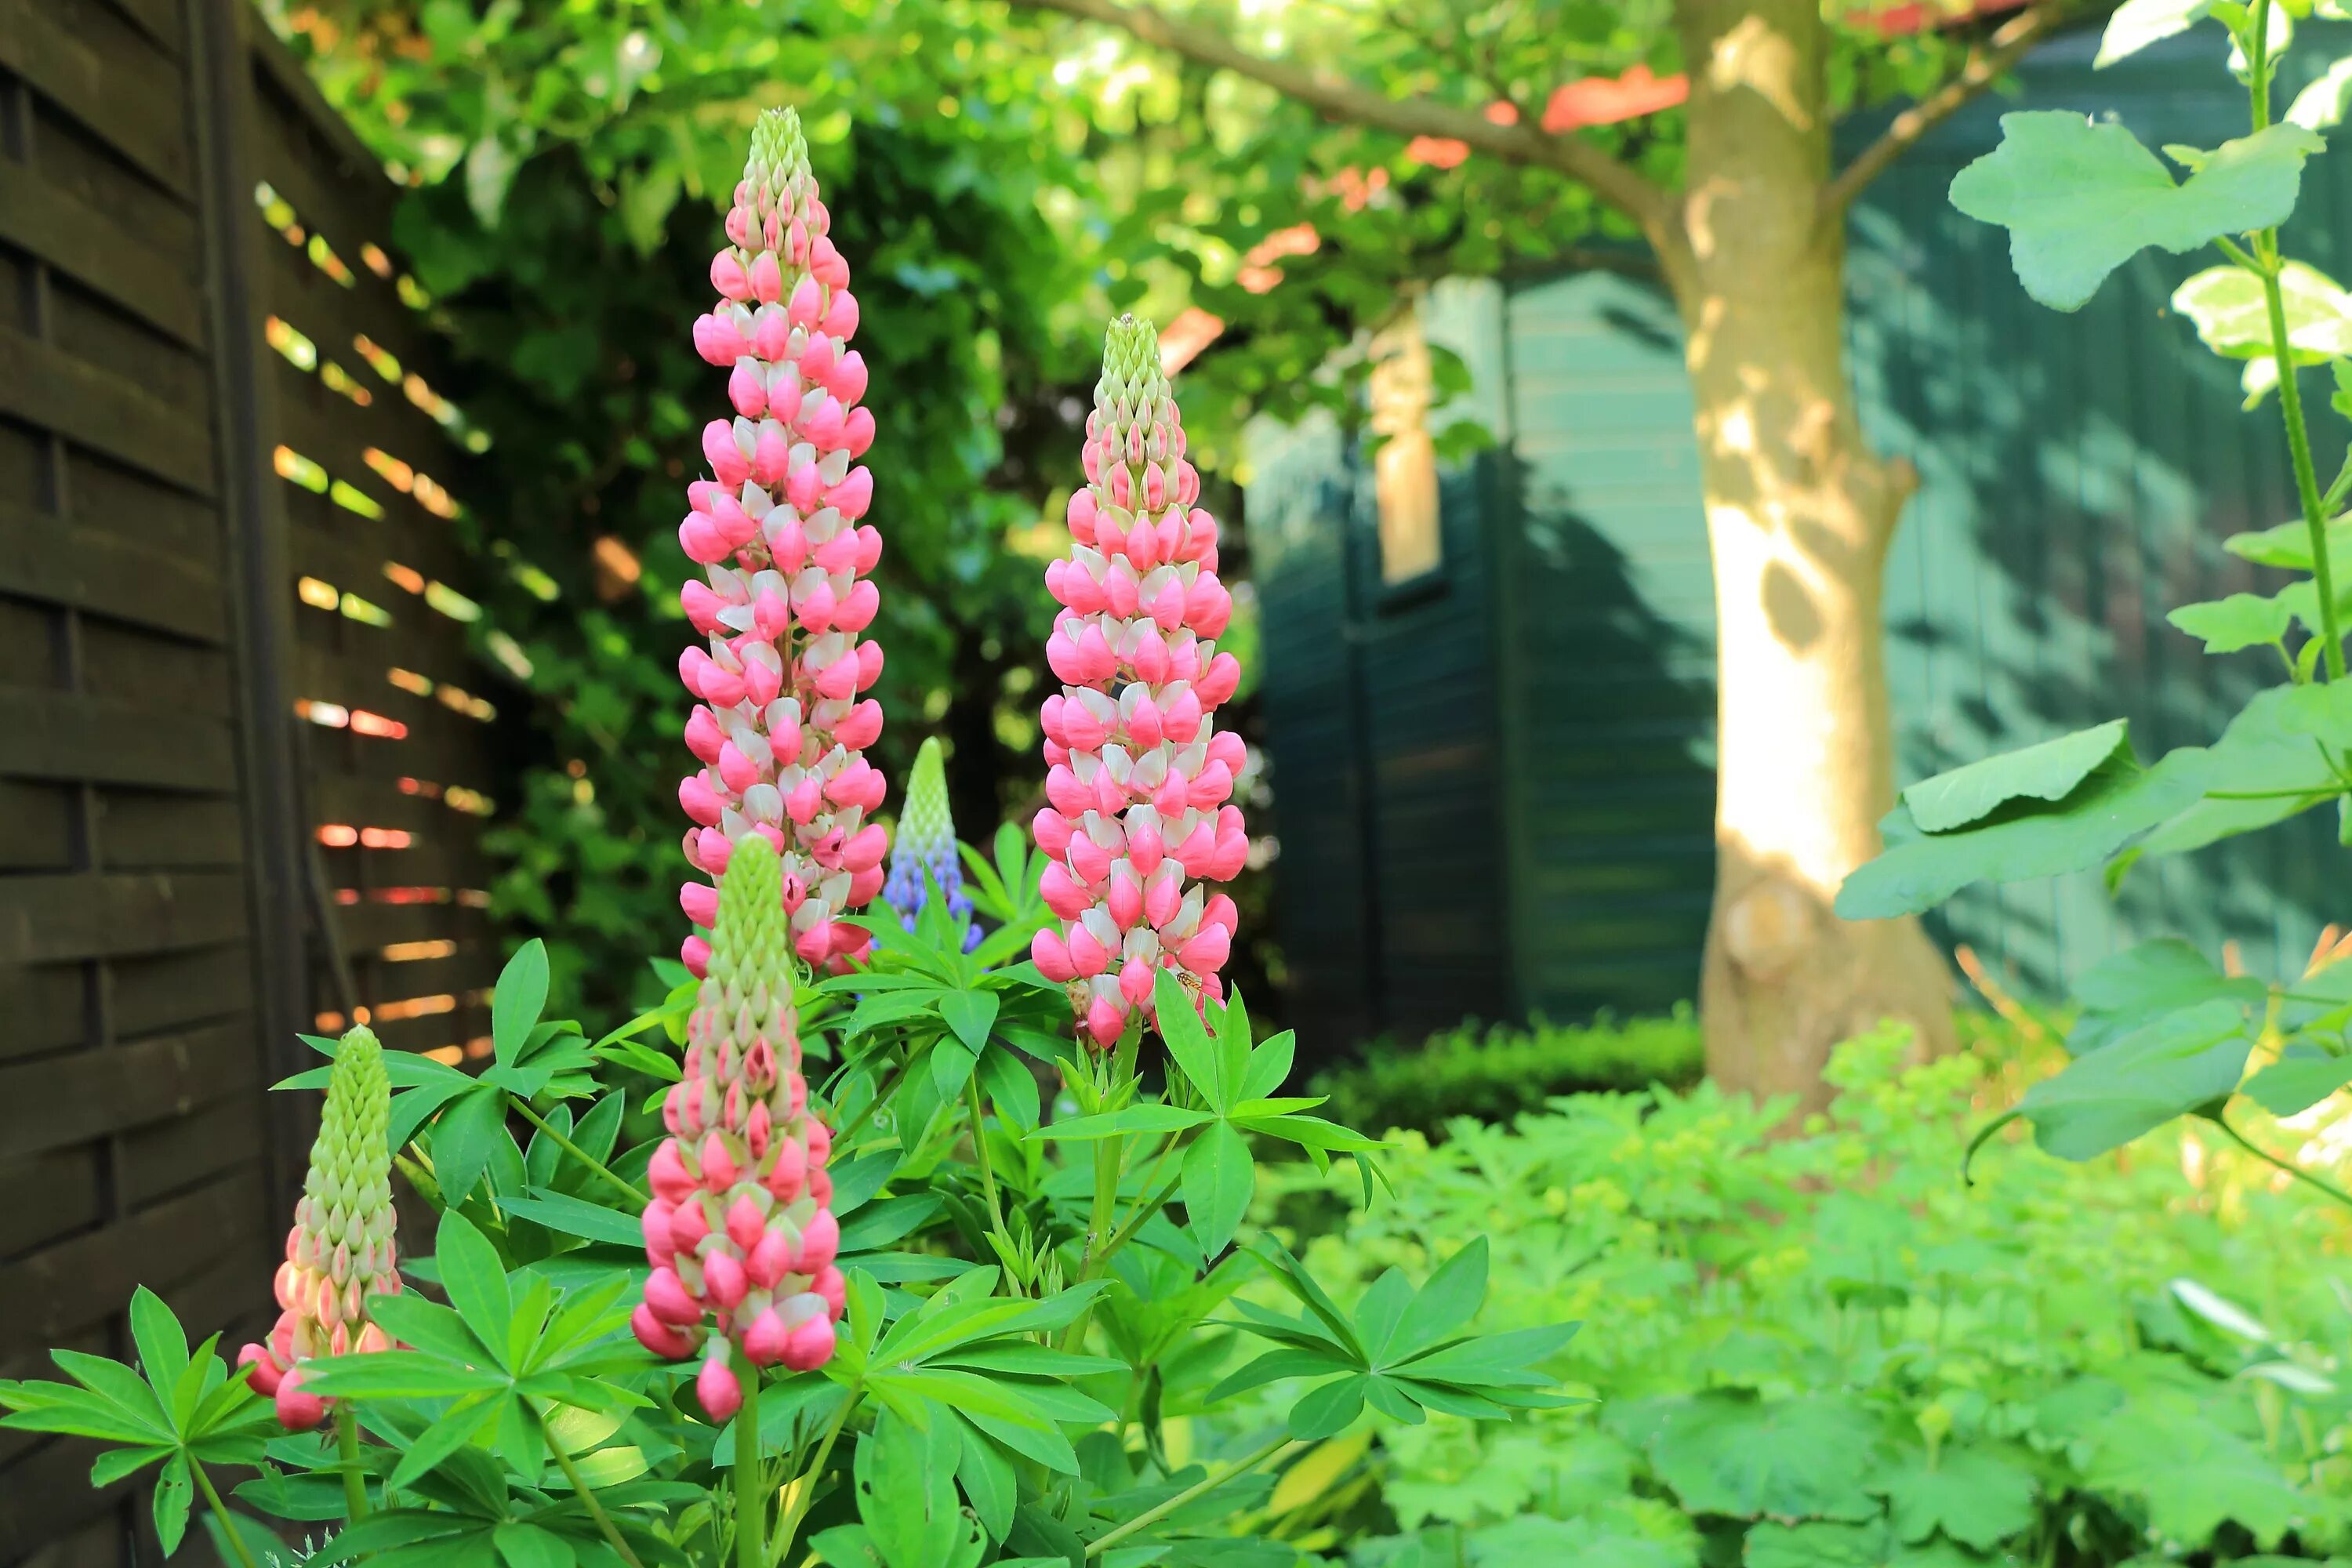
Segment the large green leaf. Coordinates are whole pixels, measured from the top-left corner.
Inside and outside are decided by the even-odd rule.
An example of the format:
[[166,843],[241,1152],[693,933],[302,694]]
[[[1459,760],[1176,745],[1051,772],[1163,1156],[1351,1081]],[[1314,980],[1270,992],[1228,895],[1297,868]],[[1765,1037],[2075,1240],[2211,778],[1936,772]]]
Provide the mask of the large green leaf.
[[2095,68],[2104,68],[2184,30],[2209,13],[2212,0],[2125,0],[2109,16],[2095,61]]
[[2352,1084],[2352,1056],[2333,1056],[2306,1046],[2291,1048],[2282,1058],[2253,1075],[2244,1085],[2244,1091],[2268,1112],[2278,1117],[2294,1116]]
[[2032,1087],[2019,1105],[2019,1113],[2032,1123],[2039,1145],[2053,1155],[2084,1161],[2130,1142],[2158,1126],[2224,1099],[2238,1087],[2252,1042],[2246,1010],[2233,999],[2217,998],[2158,1017],[2122,1038],[2074,1060],[2062,1072]]
[[1865,1406],[1840,1395],[1818,1394],[1767,1402],[1730,1391],[1714,1391],[1667,1401],[1645,1443],[1653,1468],[1689,1511],[1747,1518],[1866,1520],[1877,1515],[1878,1504],[1865,1485],[1879,1459],[1878,1421]]
[[1979,821],[2010,801],[2028,798],[2054,803],[2063,799],[2096,771],[2132,762],[2126,720],[2116,720],[2012,752],[1997,754],[1914,784],[1902,792],[1902,799],[1921,832],[1942,834]]
[[2227,975],[2186,941],[2168,937],[2144,942],[2101,960],[2078,978],[2073,994],[2081,1011],[2066,1042],[2069,1052],[2079,1057],[2128,1036],[2156,1017],[2219,998],[2234,1000],[2243,1008],[2260,1007],[2267,998],[2267,986],[2252,977]]
[[[2172,296],[2172,307],[2191,321],[2207,347],[2222,356],[2243,359],[2273,356],[2273,345],[2265,289],[2259,276],[2232,263],[2203,269],[2180,284]],[[2296,364],[2313,364],[2352,353],[2352,297],[2330,278],[2305,263],[2290,261],[2281,267],[2279,279],[2291,350]]]
[[2033,1472],[2021,1460],[2000,1449],[1948,1445],[1932,1458],[1924,1450],[1915,1450],[1885,1475],[1884,1486],[1895,1531],[1905,1542],[1924,1542],[1938,1532],[1966,1545],[1990,1551],[2002,1541],[2029,1530],[2035,1521],[2039,1484]]
[[[2286,819],[2341,789],[2343,783],[2329,757],[2352,748],[2352,681],[2273,687],[2259,692],[2227,727],[2199,766],[2201,795],[2147,835],[2142,847],[2148,854],[2180,853]],[[2229,798],[2232,793],[2255,798]]]
[[511,1066],[519,1058],[546,1004],[550,974],[545,943],[535,937],[524,943],[506,964],[495,985],[492,1001],[492,1028],[495,1061],[501,1067]]
[[1950,833],[1931,834],[1921,830],[1906,803],[1899,804],[1881,824],[1885,851],[1848,876],[1835,900],[1836,913],[1849,920],[1885,918],[1924,911],[1978,880],[2010,881],[2057,875],[2098,865],[2197,802],[2202,790],[2202,752],[2183,748],[2144,772],[2120,750],[2054,803],[2030,796],[2014,797],[1989,815]]
[[1229,1122],[1216,1121],[1206,1128],[1186,1151],[1181,1169],[1183,1196],[1192,1231],[1205,1254],[1213,1258],[1229,1244],[1245,1215],[1255,1188],[1255,1169],[1246,1140]]
[[2282,644],[2294,618],[2289,604],[2280,596],[2237,593],[2219,600],[2181,605],[2168,614],[2168,621],[2180,631],[2201,641],[2208,655],[2222,655],[2261,646]]
[[2221,145],[2185,182],[2177,184],[2161,162],[2121,125],[2055,110],[2004,114],[2000,146],[1964,168],[1951,184],[1950,200],[1966,215],[2010,229],[2012,264],[2029,293],[2047,306],[2072,310],[2086,301],[2108,274],[2140,250],[2152,246],[2178,253],[2198,249],[2218,237],[2269,227],[2284,220],[2294,207],[2303,161],[2325,145],[2316,133],[2298,125],[2276,125]]
[[2125,1493],[2144,1501],[2150,1531],[2194,1548],[2207,1543],[2224,1522],[2235,1522],[2266,1547],[2311,1516],[2315,1501],[2298,1489],[2265,1454],[2200,1411],[2174,1411],[2154,1404],[2147,1407],[2126,1407],[2103,1422],[2091,1437],[2083,1484],[2102,1491]]
[[886,1409],[870,1435],[857,1448],[855,1463],[855,1487],[859,1517],[886,1568],[971,1568],[988,1544],[976,1521],[966,1518],[957,1505],[952,1479],[961,1457],[961,1430],[947,1419],[935,1419],[926,1430]]

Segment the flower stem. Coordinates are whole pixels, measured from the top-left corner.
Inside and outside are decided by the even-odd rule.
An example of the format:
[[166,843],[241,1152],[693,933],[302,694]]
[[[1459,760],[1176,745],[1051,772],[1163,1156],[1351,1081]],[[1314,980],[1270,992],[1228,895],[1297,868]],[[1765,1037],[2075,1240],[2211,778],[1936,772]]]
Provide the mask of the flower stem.
[[1099,1556],[1114,1545],[1158,1522],[1160,1519],[1260,1465],[1292,1445],[1293,1439],[1284,1432],[1248,1455],[1213,1471],[1192,1486],[1101,1536],[1088,1545],[1085,1554],[1089,1560]]
[[2225,1135],[2245,1152],[2294,1179],[2305,1183],[2337,1203],[2352,1209],[2352,1194],[2294,1163],[2256,1145],[2223,1118],[2218,1115],[2212,1120]]
[[966,1079],[965,1090],[974,1151],[994,1232],[1010,1245],[1011,1239],[1005,1222],[992,1168],[992,1160],[986,1140],[984,1110],[976,1077]]
[[355,1408],[348,1399],[339,1403],[335,1425],[348,1521],[355,1522],[366,1517],[371,1511],[362,1468],[360,1425]]
[[642,1207],[650,1202],[647,1194],[583,1150],[565,1134],[530,1106],[523,1098],[509,1091],[508,1097],[509,1104],[526,1120],[550,1137],[559,1148],[600,1175]]
[[837,1439],[856,1404],[859,1389],[854,1384],[845,1390],[842,1405],[831,1422],[813,1458],[800,1478],[802,1483],[778,1525],[776,1544],[769,1559],[761,1568],[770,1568],[782,1562],[792,1548],[799,1528],[814,1502],[815,1487]]
[[553,1437],[547,1426],[544,1410],[527,1401],[525,1405],[539,1425],[541,1435],[565,1477],[607,1542],[630,1568],[644,1568],[640,1561],[579,1470],[573,1458]]
[[191,1456],[188,1462],[194,1478],[214,1517],[221,1521],[223,1534],[226,1537],[231,1551],[243,1568],[258,1568],[239,1531],[236,1517],[227,1510],[203,1464]]
[[737,1373],[742,1389],[742,1401],[735,1419],[734,1482],[738,1568],[769,1568],[765,1546],[765,1506],[759,1412],[760,1368],[740,1357]]

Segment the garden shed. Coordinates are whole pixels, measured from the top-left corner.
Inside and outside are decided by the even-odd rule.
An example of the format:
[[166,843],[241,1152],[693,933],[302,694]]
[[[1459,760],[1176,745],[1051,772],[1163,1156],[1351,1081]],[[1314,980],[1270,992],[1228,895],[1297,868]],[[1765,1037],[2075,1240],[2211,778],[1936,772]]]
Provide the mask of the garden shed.
[[[1713,592],[1677,319],[1635,255],[1625,265],[1434,286],[1415,306],[1418,331],[1464,357],[1493,447],[1428,482],[1332,422],[1255,431],[1246,513],[1265,635],[1265,704],[1280,857],[1278,933],[1296,989],[1292,1008],[1328,1042],[1496,1018],[1656,1010],[1695,996],[1713,877]],[[2056,38],[2025,62],[2016,94],[1982,100],[1938,129],[1867,193],[1850,220],[1849,341],[1867,430],[1921,473],[1888,565],[1886,632],[1901,780],[2124,714],[2142,755],[2210,738],[2250,688],[2273,677],[2266,649],[2212,660],[2163,619],[2175,604],[2262,585],[2271,576],[2223,552],[2221,539],[2294,514],[2286,449],[2273,411],[2242,418],[2239,381],[2168,309],[2173,288],[2210,258],[2145,252],[2072,316],[2034,305],[2011,276],[2003,232],[1964,218],[1945,199],[1953,174],[1997,142],[2001,112],[2107,105],[2147,142],[2212,145],[2243,132],[2243,98],[2208,36],[2179,38],[2093,77],[2096,28]],[[2234,941],[2249,964],[2300,961],[2323,921],[2348,914],[2321,887],[2334,817],[2318,814],[2181,861],[2134,869],[2112,899],[2095,876],[1964,893],[1934,925],[2026,994],[2055,994],[2081,967],[2141,933],[2179,930],[2210,949]],[[2352,216],[2352,169],[2315,161],[2290,248],[2340,277]],[[2331,472],[2345,434],[2323,418],[2321,462]]]

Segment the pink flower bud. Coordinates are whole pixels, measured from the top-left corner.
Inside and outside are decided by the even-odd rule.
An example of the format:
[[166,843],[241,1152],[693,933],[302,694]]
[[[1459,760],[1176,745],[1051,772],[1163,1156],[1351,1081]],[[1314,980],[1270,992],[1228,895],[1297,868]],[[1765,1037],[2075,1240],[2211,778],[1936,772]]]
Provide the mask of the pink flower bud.
[[715,1354],[704,1363],[696,1381],[697,1394],[707,1415],[715,1422],[724,1422],[731,1418],[741,1406],[742,1391],[736,1374],[721,1356]]
[[680,962],[698,979],[707,977],[709,962],[711,955],[709,942],[698,935],[689,935],[680,945]]
[[670,1234],[670,1223],[675,1211],[674,1205],[656,1197],[646,1209],[641,1221],[645,1246],[648,1260],[657,1266],[669,1263],[676,1253],[676,1245]]
[[845,341],[855,336],[859,323],[859,307],[854,295],[845,289],[835,292],[823,319],[821,330],[832,337]]
[[824,384],[835,398],[845,405],[856,405],[867,391],[869,373],[861,353],[854,350],[843,355],[835,362]]
[[1154,983],[1154,968],[1140,958],[1130,958],[1119,969],[1118,990],[1131,1006],[1139,1006],[1151,994]]
[[793,326],[806,330],[817,325],[821,310],[823,289],[815,279],[803,277],[793,289],[787,310],[789,320]]
[[707,1297],[719,1308],[730,1310],[741,1302],[749,1287],[742,1262],[731,1252],[722,1249],[714,1249],[703,1260]]
[[1221,705],[1231,698],[1238,688],[1241,672],[1238,661],[1231,652],[1219,652],[1201,677],[1195,687],[1203,707],[1212,708]]
[[742,1348],[745,1354],[756,1366],[764,1367],[773,1365],[782,1360],[787,1349],[789,1331],[781,1317],[772,1307],[761,1313],[744,1333]]
[[763,486],[772,486],[784,476],[789,464],[790,444],[781,425],[770,421],[763,422],[750,465],[751,476]]
[[841,444],[854,459],[862,458],[870,447],[876,433],[875,420],[869,409],[862,405],[851,411],[845,418],[840,436]]
[[733,550],[706,514],[690,511],[680,524],[678,536],[681,549],[690,560],[707,565],[725,561]]
[[764,1233],[765,1216],[747,1192],[738,1196],[726,1214],[726,1231],[730,1239],[740,1249],[748,1252],[755,1247]]
[[854,522],[865,514],[872,501],[873,481],[870,470],[861,466],[849,471],[842,482],[824,492],[824,502],[840,511],[845,520]]
[[669,1222],[669,1237],[674,1251],[693,1254],[710,1231],[708,1216],[698,1196],[691,1196],[672,1205]]
[[717,826],[723,819],[725,805],[714,792],[698,773],[683,780],[679,787],[679,799],[682,807],[693,820],[707,826]]
[[664,1266],[656,1268],[647,1280],[644,1302],[650,1314],[663,1323],[681,1327],[699,1322],[703,1310],[702,1305],[686,1288],[674,1268]]
[[751,350],[760,359],[772,363],[783,359],[789,343],[791,324],[782,309],[773,305],[763,305],[755,317],[751,344]]
[[843,746],[855,750],[864,750],[872,746],[880,734],[884,724],[883,710],[878,701],[869,699],[860,702],[835,728],[835,738]]
[[698,353],[708,363],[715,366],[730,366],[750,353],[751,346],[732,323],[714,314],[706,314],[696,321],[693,330],[693,339]]
[[751,297],[751,288],[740,261],[732,250],[722,250],[713,257],[709,271],[709,280],[715,290],[730,300],[741,303]]
[[326,1400],[301,1390],[302,1369],[299,1366],[286,1373],[278,1385],[274,1397],[276,1413],[280,1425],[291,1432],[310,1431],[322,1424],[329,1410]]
[[1066,948],[1073,969],[1078,978],[1091,978],[1103,973],[1108,966],[1110,954],[1108,949],[1098,942],[1083,923],[1072,925],[1067,936]]
[[654,1313],[649,1305],[641,1302],[631,1316],[631,1327],[636,1338],[651,1353],[673,1361],[685,1359],[692,1353],[695,1342],[677,1328],[665,1322]]
[[837,1267],[830,1265],[817,1272],[811,1285],[811,1291],[820,1297],[825,1303],[828,1321],[837,1323],[845,1312],[845,1278]]
[[782,272],[776,258],[772,253],[763,252],[753,260],[748,282],[751,292],[763,303],[772,303],[781,298],[782,290]]
[[1077,972],[1067,944],[1061,936],[1049,928],[1037,931],[1033,937],[1031,951],[1032,961],[1046,979],[1057,983],[1066,983],[1077,977]]
[[768,400],[765,379],[750,358],[738,362],[729,379],[728,396],[738,414],[748,418],[758,418],[766,411]]
[[689,580],[680,589],[680,603],[690,623],[698,632],[707,635],[719,628],[719,613],[727,607],[725,602],[704,583]]
[[1057,858],[1066,850],[1072,833],[1071,823],[1057,810],[1049,806],[1039,811],[1033,819],[1032,826],[1034,839],[1048,857]]
[[1087,1032],[1098,1047],[1107,1048],[1115,1044],[1123,1029],[1125,1021],[1125,1012],[1107,997],[1097,995],[1087,1011],[1085,1023]]
[[724,420],[712,420],[705,427],[702,438],[703,453],[719,484],[731,489],[741,485],[750,476],[750,462],[736,443],[731,426]]
[[795,1372],[814,1371],[823,1366],[833,1357],[836,1345],[836,1332],[830,1317],[821,1316],[791,1330],[782,1358],[786,1368]]
[[[854,633],[862,632],[870,625],[878,612],[879,595],[877,587],[870,581],[860,580],[853,584],[848,594],[840,601],[834,616],[835,625],[843,630]],[[859,689],[871,681],[865,680]]]

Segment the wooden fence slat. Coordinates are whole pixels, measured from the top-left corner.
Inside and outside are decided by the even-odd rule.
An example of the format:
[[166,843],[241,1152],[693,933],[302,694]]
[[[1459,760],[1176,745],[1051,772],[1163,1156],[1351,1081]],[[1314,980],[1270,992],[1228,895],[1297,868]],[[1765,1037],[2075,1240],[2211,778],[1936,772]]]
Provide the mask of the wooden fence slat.
[[336,931],[348,952],[379,949],[395,942],[447,938],[464,942],[488,941],[491,928],[483,910],[450,904],[396,905],[373,902],[338,908],[335,912]]
[[249,1019],[239,1018],[192,1032],[48,1058],[0,1069],[0,1157],[32,1154],[187,1113],[228,1089],[250,1085],[257,1076]]
[[218,719],[91,700],[65,692],[0,688],[0,732],[8,738],[0,756],[0,773],[19,777],[80,780],[199,793],[230,791],[236,784],[235,741],[230,726]]
[[196,947],[234,941],[245,931],[246,912],[242,879],[234,873],[122,873],[42,875],[0,879],[0,964],[38,963]]
[[90,132],[177,195],[192,194],[192,158],[179,118],[182,105],[172,73],[140,68],[140,63],[108,58],[57,26],[55,8],[42,0],[0,0],[0,66],[26,78]]
[[[213,571],[178,552],[147,547],[124,537],[0,503],[0,590],[215,645],[226,641],[227,625],[222,585]],[[5,210],[6,192],[0,188],[0,213]]]
[[191,348],[202,352],[205,346],[203,303],[197,282],[167,254],[150,246],[138,233],[50,184],[29,167],[0,159],[0,239],[16,245]]
[[[216,458],[205,420],[169,405],[126,378],[100,369],[12,329],[0,328],[0,412],[55,433],[198,494],[210,498],[216,490]],[[0,0],[2,7],[16,0]]]
[[[268,1258],[254,1219],[261,1208],[258,1168],[251,1166],[144,1210],[121,1222],[0,1267],[0,1344],[53,1343],[117,1310],[140,1282],[177,1280],[225,1251],[224,1238],[239,1237],[258,1260]],[[267,1274],[262,1274],[258,1289],[267,1290]]]

